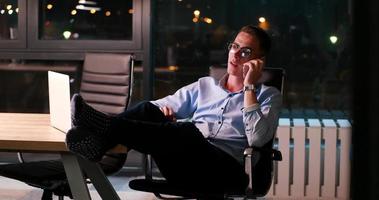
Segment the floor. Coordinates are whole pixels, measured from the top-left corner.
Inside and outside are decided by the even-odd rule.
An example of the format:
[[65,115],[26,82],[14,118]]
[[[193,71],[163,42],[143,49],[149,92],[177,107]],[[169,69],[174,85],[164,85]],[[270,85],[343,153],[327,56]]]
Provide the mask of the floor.
[[[128,158],[125,167],[121,170],[114,176],[109,176],[109,179],[115,189],[122,200],[154,200],[156,199],[154,195],[149,193],[140,192],[130,189],[128,185],[130,180],[137,178],[143,178],[143,173],[141,169],[136,166],[140,166],[140,161],[141,157],[137,152],[133,152],[128,154]],[[41,189],[30,186],[22,182],[0,176],[0,200],[40,200],[43,192]],[[45,154],[44,153],[42,157],[41,154],[29,153],[23,153],[23,156],[26,161],[50,160],[59,158],[59,155],[51,154]],[[13,163],[19,162],[17,158],[17,154],[13,152],[0,152],[0,164]],[[93,185],[89,185],[89,189],[92,200],[101,200],[101,199]],[[58,200],[58,196],[54,196],[54,200]],[[69,200],[69,198],[65,196],[65,200]]]
[[[128,185],[130,180],[137,178],[143,178],[143,173],[141,169],[136,166],[140,166],[139,156],[132,153],[128,154],[127,167],[124,168],[114,176],[109,176],[109,179],[118,194],[122,200],[154,200],[158,199],[153,195],[154,194],[141,192],[130,189]],[[42,195],[42,190],[28,185],[22,182],[0,176],[0,200],[40,200]],[[14,155],[14,153],[8,153],[0,152],[0,160],[5,160],[8,162],[17,162],[17,156]],[[89,189],[92,200],[101,200],[101,199],[94,187],[95,186],[89,185]],[[281,200],[304,199],[302,198],[266,198],[258,198],[264,200]],[[37,156],[31,154],[24,154],[25,158],[30,161]],[[45,155],[44,159],[48,158],[52,159],[56,158],[56,155],[50,155],[49,156]],[[324,200],[335,200],[335,198],[317,198],[317,200],[321,199]],[[54,196],[54,200],[58,200],[58,196]],[[65,200],[69,200],[69,198],[65,196]],[[238,198],[234,200],[241,200]],[[155,175],[159,175],[156,172]]]
[[[17,181],[13,179],[10,179],[0,176],[0,200],[40,200],[42,195],[42,190],[37,188],[32,187],[22,182]],[[127,173],[120,173],[116,176],[110,176],[109,179],[112,184],[117,192],[121,200],[158,200],[153,194],[149,193],[141,192],[130,189],[128,185],[129,181],[135,178],[143,178],[143,176],[126,176]],[[101,200],[101,198],[96,191],[93,185],[89,185],[89,189],[92,200]],[[260,200],[299,200],[304,198],[269,198],[257,198]],[[317,200],[339,200],[334,198],[318,198]],[[58,200],[58,196],[54,196],[53,200]],[[233,200],[242,200],[242,198],[236,198]],[[64,200],[69,200],[69,198],[65,196]],[[317,199],[308,199],[309,200],[315,200]]]
[[[0,200],[40,200],[42,195],[42,190],[28,185],[22,182],[0,176]],[[115,189],[122,200],[154,200],[156,199],[153,194],[135,191],[128,187],[128,183],[131,179],[139,177],[130,177],[126,176],[122,173],[120,173],[116,176],[110,176],[109,179],[112,184],[115,188]],[[89,189],[92,200],[101,200],[100,196],[97,193],[95,189],[92,185],[89,185]],[[54,200],[58,199],[55,195]],[[65,197],[65,200],[70,199],[67,197]]]

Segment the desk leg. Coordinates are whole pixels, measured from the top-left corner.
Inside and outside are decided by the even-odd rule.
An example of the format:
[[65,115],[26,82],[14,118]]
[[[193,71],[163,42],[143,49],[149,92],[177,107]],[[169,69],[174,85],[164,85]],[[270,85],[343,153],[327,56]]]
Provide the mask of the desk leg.
[[71,191],[74,198],[74,199],[81,200],[89,200],[91,199],[85,180],[79,164],[78,158],[74,155],[70,153],[62,153],[61,156],[64,167]]
[[106,176],[103,171],[97,163],[86,160],[82,158],[78,157],[79,162],[88,177],[92,182],[102,199],[111,200],[120,200],[120,199],[117,193],[114,189],[112,185]]

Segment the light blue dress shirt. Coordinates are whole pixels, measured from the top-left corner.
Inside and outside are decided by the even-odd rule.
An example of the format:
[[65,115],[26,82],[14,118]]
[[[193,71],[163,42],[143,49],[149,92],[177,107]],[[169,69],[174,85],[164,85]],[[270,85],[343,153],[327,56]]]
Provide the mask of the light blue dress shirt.
[[189,118],[202,133],[204,137],[213,144],[235,157],[239,162],[243,163],[243,152],[247,145],[261,147],[271,139],[275,133],[278,123],[280,109],[282,100],[280,92],[276,88],[263,85],[260,85],[257,90],[257,98],[259,105],[244,108],[244,93],[242,90],[237,92],[231,92],[224,88],[228,76],[227,74],[219,81],[211,77],[204,77],[193,83],[183,87],[172,95],[150,102],[159,107],[168,106],[173,110],[177,119],[184,119]]

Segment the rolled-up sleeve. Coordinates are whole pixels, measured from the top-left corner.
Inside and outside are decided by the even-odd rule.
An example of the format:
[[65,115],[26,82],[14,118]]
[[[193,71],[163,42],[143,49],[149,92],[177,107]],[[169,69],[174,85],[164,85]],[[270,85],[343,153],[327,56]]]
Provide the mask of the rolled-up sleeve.
[[243,120],[246,134],[249,146],[261,147],[265,144],[272,139],[276,131],[278,124],[279,115],[282,102],[282,97],[279,91],[274,88],[270,87],[262,87],[260,92],[257,97],[259,103],[242,109],[243,115]]

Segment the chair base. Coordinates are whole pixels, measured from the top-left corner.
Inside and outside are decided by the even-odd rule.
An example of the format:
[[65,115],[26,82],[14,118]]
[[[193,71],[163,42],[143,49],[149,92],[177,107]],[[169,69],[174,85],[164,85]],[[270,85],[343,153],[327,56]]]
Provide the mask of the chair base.
[[[177,186],[171,185],[164,180],[152,180],[140,179],[136,179],[129,182],[129,187],[135,190],[153,193],[159,198],[164,199],[188,199],[215,200],[219,200],[228,199],[226,194],[222,193],[213,193],[193,192],[186,188],[182,188]],[[160,194],[166,195],[177,196],[174,198],[164,197]],[[235,196],[244,196],[246,195],[237,193],[235,194],[229,194]]]

